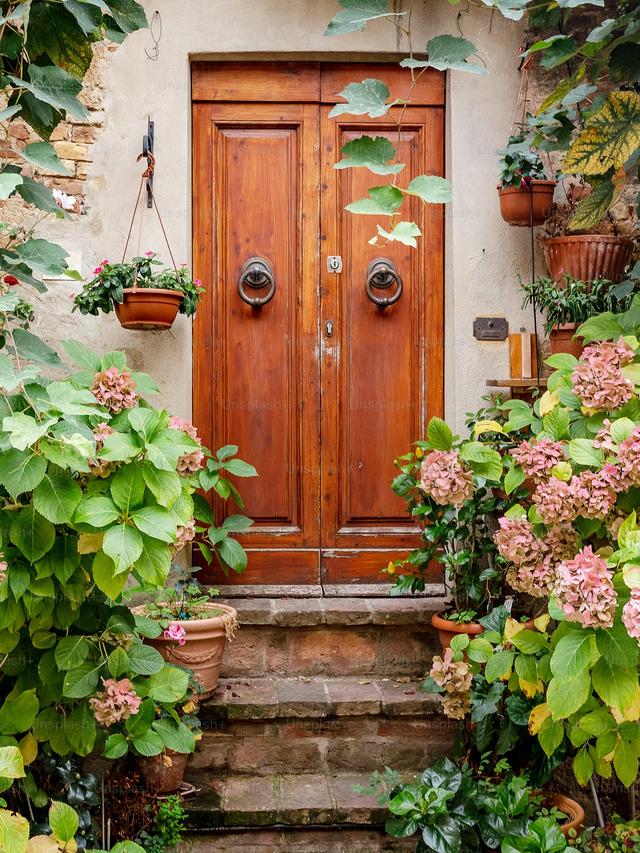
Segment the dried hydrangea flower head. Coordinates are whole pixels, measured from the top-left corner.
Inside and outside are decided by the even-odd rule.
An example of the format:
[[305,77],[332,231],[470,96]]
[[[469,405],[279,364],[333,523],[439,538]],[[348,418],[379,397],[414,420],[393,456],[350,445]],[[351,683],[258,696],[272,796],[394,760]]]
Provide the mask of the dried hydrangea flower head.
[[137,714],[142,700],[135,692],[132,682],[127,678],[119,679],[103,679],[104,690],[98,693],[88,701],[94,713],[95,718],[98,723],[107,727],[127,719],[131,716]]
[[572,559],[563,561],[559,566],[555,594],[568,621],[579,623],[587,628],[594,627],[613,628],[617,599],[612,580],[612,573],[603,557],[594,553],[591,546],[586,546]]
[[560,462],[564,460],[563,444],[543,438],[534,442],[524,441],[512,451],[513,458],[522,468],[526,476],[537,482],[542,482],[551,476],[552,469]]
[[6,580],[8,567],[8,563],[4,558],[4,554],[0,551],[0,583]]
[[443,705],[443,711],[447,717],[454,719],[462,719],[471,709],[471,688],[473,675],[467,662],[463,660],[455,661],[452,648],[447,648],[442,657],[434,656],[430,674],[436,684],[446,690]]
[[[199,448],[188,454],[185,454],[179,458],[177,465],[177,472],[181,475],[185,476],[196,472],[202,468],[204,463],[204,452]],[[190,423],[177,416],[172,416],[169,423],[170,428],[179,430],[190,436],[196,442],[201,443],[196,428]]]
[[113,366],[96,374],[91,390],[97,401],[113,413],[117,414],[123,410],[135,407],[138,403],[139,397],[136,391],[136,385],[129,373],[125,371],[120,371],[117,367]]
[[451,505],[455,507],[461,507],[473,494],[473,478],[472,473],[461,461],[457,450],[447,451],[434,450],[426,455],[421,464],[421,471],[420,488],[439,505]]
[[634,385],[624,377],[621,368],[633,361],[635,353],[621,338],[616,342],[605,341],[592,344],[586,347],[572,374],[573,391],[586,409],[594,411],[606,411],[618,409],[633,397]]
[[192,517],[188,523],[177,527],[176,534],[176,540],[175,547],[176,551],[184,547],[195,539],[196,531],[196,523],[195,518]]
[[[105,460],[96,457],[87,460],[92,473],[96,476],[103,478],[108,477],[117,467],[118,463]],[[96,453],[102,449],[104,441],[107,437],[116,431],[106,423],[100,423],[93,431],[96,444]]]

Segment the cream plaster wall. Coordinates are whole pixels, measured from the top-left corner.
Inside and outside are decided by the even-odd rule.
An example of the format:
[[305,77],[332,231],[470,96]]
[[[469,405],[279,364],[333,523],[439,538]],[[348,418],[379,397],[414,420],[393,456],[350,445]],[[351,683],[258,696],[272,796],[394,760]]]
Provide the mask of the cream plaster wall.
[[[394,29],[385,21],[371,23],[364,32],[326,39],[322,33],[338,5],[334,0],[186,0],[155,0],[145,3],[149,18],[156,8],[161,14],[163,32],[158,60],[152,63],[144,53],[153,46],[148,30],[131,35],[115,53],[105,72],[105,127],[94,146],[87,190],[87,214],[72,223],[52,223],[47,232],[81,260],[84,275],[103,258],[120,259],[141,169],[136,160],[149,114],[154,120],[157,140],[156,196],[171,237],[177,263],[190,261],[190,57],[224,58],[227,53],[246,56],[323,54],[357,52],[361,58],[399,49]],[[414,13],[414,44],[421,47],[435,34],[460,32],[475,43],[490,73],[484,76],[455,72],[449,78],[447,118],[447,177],[453,181],[454,199],[447,207],[446,261],[446,414],[461,427],[466,410],[476,407],[485,391],[485,377],[509,375],[507,343],[479,343],[472,337],[472,320],[479,315],[506,316],[514,332],[528,319],[521,314],[516,277],[529,271],[528,230],[509,228],[498,215],[495,150],[505,142],[510,127],[518,85],[516,58],[523,35],[519,25],[482,10],[464,12],[442,0],[423,0]],[[77,285],[56,282],[42,301],[40,330],[51,342],[73,335],[100,349],[122,348],[134,368],[152,371],[162,386],[163,400],[177,415],[189,416],[191,408],[191,323],[181,315],[172,332],[153,335],[123,331],[113,316],[89,319],[70,313],[69,294]],[[156,223],[145,206],[141,249],[165,250]]]

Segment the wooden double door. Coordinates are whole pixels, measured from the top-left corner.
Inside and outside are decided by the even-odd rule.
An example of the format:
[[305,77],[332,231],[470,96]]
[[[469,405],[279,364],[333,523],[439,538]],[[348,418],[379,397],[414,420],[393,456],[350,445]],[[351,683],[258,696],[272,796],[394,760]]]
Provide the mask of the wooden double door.
[[[379,247],[368,243],[382,217],[349,214],[344,205],[367,194],[367,188],[386,181],[365,169],[334,169],[344,143],[364,133],[387,136],[398,149],[408,175],[444,173],[444,75],[430,70],[420,77],[398,132],[395,114],[375,119],[350,115],[328,118],[345,84],[372,76],[385,80],[393,97],[406,98],[408,75],[395,64],[197,62],[192,65],[193,123],[193,264],[206,289],[194,326],[194,422],[208,447],[238,444],[241,456],[255,465],[260,477],[238,483],[255,526],[242,540],[249,553],[249,569],[234,581],[245,584],[337,585],[380,581],[380,567],[416,544],[416,529],[389,485],[396,472],[392,461],[424,433],[426,420],[443,409],[443,209],[414,199],[404,205],[403,218],[417,222],[424,234],[415,249],[396,242]],[[384,309],[369,297],[390,298],[399,286],[383,270],[366,290],[371,263],[383,260],[402,278],[402,297]]]

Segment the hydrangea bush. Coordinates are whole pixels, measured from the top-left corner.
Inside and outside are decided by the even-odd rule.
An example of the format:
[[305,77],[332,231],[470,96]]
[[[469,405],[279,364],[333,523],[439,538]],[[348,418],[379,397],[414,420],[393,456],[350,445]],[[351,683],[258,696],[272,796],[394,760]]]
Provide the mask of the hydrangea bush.
[[201,444],[194,427],[145,401],[159,390],[149,375],[128,370],[124,353],[111,352],[102,357],[78,342],[65,342],[66,357],[76,365],[70,371],[57,354],[33,334],[7,326],[12,353],[0,352],[0,650],[3,676],[0,697],[0,791],[9,791],[14,779],[21,778],[34,805],[46,806],[46,795],[36,784],[41,775],[30,772],[47,752],[85,756],[97,750],[113,760],[129,753],[150,757],[168,749],[187,754],[194,749],[197,724],[190,671],[165,662],[144,640],[162,632],[156,621],[135,615],[121,601],[130,579],[147,591],[164,589],[174,554],[198,533],[205,556],[216,559],[224,569],[243,569],[247,555],[230,533],[248,528],[250,519],[232,515],[233,523],[215,527],[208,502],[195,491],[214,489],[222,498],[238,494],[224,473],[252,476],[255,469],[235,457],[236,446],[226,446],[214,456]]
[[[522,401],[508,401],[506,432],[529,427],[533,435],[509,453],[514,463],[509,490],[528,479],[533,489],[530,500],[518,502],[503,515],[495,540],[510,585],[540,598],[548,612],[530,628],[508,619],[503,632],[485,632],[481,641],[465,638],[456,643],[450,665],[464,661],[490,685],[504,683],[513,697],[526,704],[529,728],[549,758],[559,754],[572,755],[574,772],[580,784],[586,784],[594,773],[608,779],[614,772],[627,787],[637,779],[640,753],[640,524],[640,299],[636,298],[628,311],[619,315],[605,314],[590,319],[577,331],[588,343],[579,362],[569,354],[553,355],[548,362],[554,370],[548,381],[548,391],[532,406]],[[439,664],[431,674],[437,683],[442,668]]]

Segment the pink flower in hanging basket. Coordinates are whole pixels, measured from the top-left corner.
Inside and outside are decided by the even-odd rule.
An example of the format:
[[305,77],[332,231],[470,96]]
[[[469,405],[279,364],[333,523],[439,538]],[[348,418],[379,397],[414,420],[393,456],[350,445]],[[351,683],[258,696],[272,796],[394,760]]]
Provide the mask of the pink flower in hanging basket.
[[186,632],[184,628],[177,623],[171,623],[163,632],[163,637],[166,639],[176,641],[181,646],[185,645],[186,639],[185,641]]
[[150,258],[153,257],[155,253],[152,251],[148,251],[144,253],[145,256]]

